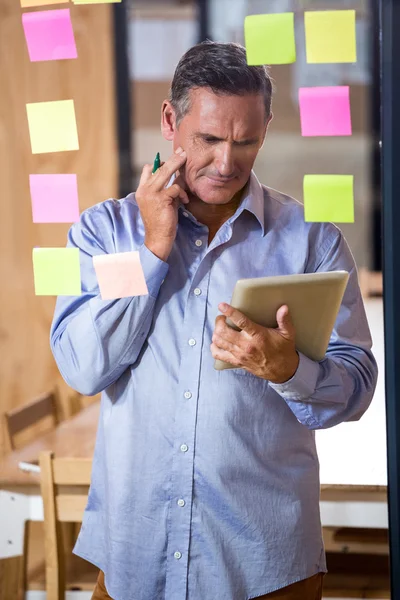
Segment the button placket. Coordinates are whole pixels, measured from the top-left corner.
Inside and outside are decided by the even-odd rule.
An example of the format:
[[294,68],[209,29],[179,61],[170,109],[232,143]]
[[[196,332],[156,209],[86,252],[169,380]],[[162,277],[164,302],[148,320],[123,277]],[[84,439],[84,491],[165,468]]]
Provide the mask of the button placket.
[[[181,399],[175,413],[174,440],[174,451],[171,481],[171,505],[169,511],[168,546],[167,557],[168,561],[165,600],[186,600],[186,589],[188,569],[193,490],[194,446],[197,414],[197,398],[204,331],[204,327],[209,273],[206,281],[202,278],[197,281],[202,285],[193,289],[201,290],[201,294],[195,293],[188,294],[185,312],[187,316],[184,322],[182,340],[187,340],[183,344],[179,383],[181,390]],[[181,556],[178,560],[174,554],[179,552]]]

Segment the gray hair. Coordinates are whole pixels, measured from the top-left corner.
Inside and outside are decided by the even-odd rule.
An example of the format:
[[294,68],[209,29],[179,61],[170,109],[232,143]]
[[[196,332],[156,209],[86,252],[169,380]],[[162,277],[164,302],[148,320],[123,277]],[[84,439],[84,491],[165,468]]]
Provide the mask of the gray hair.
[[266,119],[270,116],[272,99],[273,85],[266,66],[248,66],[246,58],[246,49],[238,43],[220,43],[207,40],[192,47],[182,56],[176,68],[169,93],[169,99],[176,112],[177,126],[190,109],[190,101],[189,90],[201,87],[210,88],[215,94],[224,95],[234,95],[259,94],[263,95],[266,112]]

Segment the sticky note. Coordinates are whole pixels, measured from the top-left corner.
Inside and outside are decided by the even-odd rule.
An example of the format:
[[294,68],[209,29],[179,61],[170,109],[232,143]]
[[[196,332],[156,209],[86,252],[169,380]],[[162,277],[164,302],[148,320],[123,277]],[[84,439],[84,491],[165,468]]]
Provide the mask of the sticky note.
[[33,255],[34,281],[36,295],[56,295],[81,296],[81,283],[79,253],[79,248],[33,248]]
[[303,184],[305,220],[307,222],[325,222],[348,223],[354,222],[354,200],[353,183],[354,179],[353,175],[313,175],[309,174],[304,176]]
[[30,176],[30,187],[32,206],[33,223],[73,223],[79,220],[80,216],[79,209],[77,178],[75,174],[35,174]]
[[244,24],[244,31],[247,61],[248,65],[255,65],[286,64],[296,62],[295,34],[294,25],[294,13],[288,12],[286,13],[251,15],[246,17]]
[[70,9],[60,9],[56,10],[34,11],[25,13],[21,16],[30,59],[32,62],[53,60],[70,59],[77,58],[77,53],[71,19]]
[[61,4],[65,4],[69,3],[69,0],[20,0],[22,9],[23,8],[34,7],[39,6],[50,5]]
[[96,4],[115,3],[119,3],[123,0],[71,0],[75,3],[73,4]]
[[93,257],[93,262],[99,286],[102,299],[107,300],[148,294],[148,290],[140,260],[139,252],[133,251],[112,254],[98,255]]
[[26,104],[32,151],[33,154],[78,150],[79,146],[75,115],[74,102],[73,100],[58,101],[31,103]]
[[355,10],[337,10],[335,11],[308,11],[304,12],[305,26],[306,50],[306,58],[308,63],[349,63],[356,62],[356,33]]
[[321,87],[299,88],[299,99],[301,130],[302,136],[346,136],[352,134],[349,86],[332,86],[328,87]]

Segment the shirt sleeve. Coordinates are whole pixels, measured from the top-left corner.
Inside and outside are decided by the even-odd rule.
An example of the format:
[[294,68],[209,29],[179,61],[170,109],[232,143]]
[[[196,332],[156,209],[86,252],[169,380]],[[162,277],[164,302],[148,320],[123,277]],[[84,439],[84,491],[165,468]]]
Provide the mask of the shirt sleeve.
[[322,260],[314,267],[315,272],[322,271],[345,270],[349,272],[349,280],[328,347],[325,358],[318,362],[311,360],[301,353],[298,369],[291,379],[281,384],[269,384],[286,402],[299,421],[310,429],[328,428],[345,421],[356,421],[364,414],[371,402],[375,390],[378,372],[377,365],[371,350],[372,342],[359,286],[356,268],[352,254],[341,232],[337,230],[335,238],[328,248],[322,248]]
[[106,211],[95,207],[82,214],[80,222],[73,225],[69,231],[67,247],[79,248],[82,286],[82,295],[78,297],[58,296],[50,336],[51,349],[61,374],[70,386],[85,395],[93,395],[104,389],[116,381],[126,369],[135,363],[148,334],[152,320],[157,296],[161,285],[169,269],[168,264],[157,257],[143,244],[138,250],[149,293],[148,295],[111,300],[101,300],[92,258],[96,255],[115,252],[113,241],[112,220],[106,217]]

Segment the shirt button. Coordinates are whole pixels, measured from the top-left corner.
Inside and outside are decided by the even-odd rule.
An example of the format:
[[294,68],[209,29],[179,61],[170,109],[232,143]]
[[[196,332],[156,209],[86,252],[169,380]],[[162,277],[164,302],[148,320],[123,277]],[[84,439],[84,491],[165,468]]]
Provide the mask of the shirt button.
[[192,338],[188,340],[188,342],[190,346],[194,346],[196,344],[196,340]]
[[182,211],[184,212],[182,213],[184,217],[188,217],[189,216],[187,212],[186,211]]
[[202,240],[199,239],[195,241],[195,245],[198,247],[201,247],[203,243]]
[[180,450],[183,452],[187,452],[188,450],[188,446],[186,444],[182,444],[180,447]]
[[184,394],[184,396],[186,399],[190,399],[192,397],[192,393],[190,391],[186,391]]
[[181,552],[177,551],[174,554],[174,558],[178,560],[182,557],[182,556]]
[[181,507],[185,506],[185,502],[184,499],[178,499],[177,504],[179,504],[177,505]]
[[202,293],[200,288],[195,288],[194,290],[194,294],[197,296],[201,295],[201,293]]

